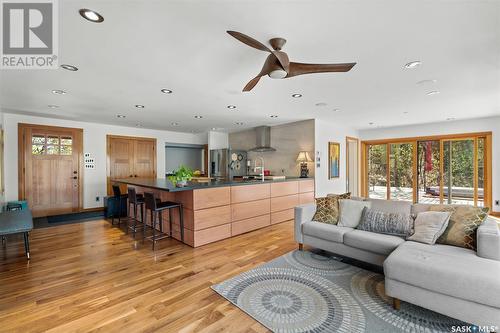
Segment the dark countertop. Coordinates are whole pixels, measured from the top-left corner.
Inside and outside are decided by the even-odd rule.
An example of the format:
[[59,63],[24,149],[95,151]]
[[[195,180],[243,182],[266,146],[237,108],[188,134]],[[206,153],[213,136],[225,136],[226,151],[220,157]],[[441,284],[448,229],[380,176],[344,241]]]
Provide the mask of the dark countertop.
[[114,179],[111,181],[114,182],[150,188],[172,192],[186,191],[218,187],[230,186],[251,185],[273,183],[278,183],[294,181],[313,180],[314,178],[287,177],[285,180],[263,180],[265,181],[257,180],[223,180],[217,181],[213,180],[209,182],[188,182],[187,186],[183,187],[175,187],[168,179],[164,178],[150,179],[152,178],[136,178]]

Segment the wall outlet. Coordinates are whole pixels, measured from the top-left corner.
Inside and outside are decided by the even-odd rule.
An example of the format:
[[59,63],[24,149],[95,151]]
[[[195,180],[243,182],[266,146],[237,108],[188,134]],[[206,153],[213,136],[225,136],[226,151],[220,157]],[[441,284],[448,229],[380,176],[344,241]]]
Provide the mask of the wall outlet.
[[495,200],[495,206],[500,206],[500,200]]
[[100,201],[100,197],[98,196],[96,196],[96,202],[99,202]]

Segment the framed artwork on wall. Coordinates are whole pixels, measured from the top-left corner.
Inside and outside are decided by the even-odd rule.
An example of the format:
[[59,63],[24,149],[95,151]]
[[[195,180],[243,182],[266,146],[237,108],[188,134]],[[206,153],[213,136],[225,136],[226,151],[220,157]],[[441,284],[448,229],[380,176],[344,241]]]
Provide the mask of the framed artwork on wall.
[[340,174],[340,144],[335,142],[329,142],[329,150],[328,148],[329,153],[328,157],[329,167],[329,179],[335,178],[339,178]]

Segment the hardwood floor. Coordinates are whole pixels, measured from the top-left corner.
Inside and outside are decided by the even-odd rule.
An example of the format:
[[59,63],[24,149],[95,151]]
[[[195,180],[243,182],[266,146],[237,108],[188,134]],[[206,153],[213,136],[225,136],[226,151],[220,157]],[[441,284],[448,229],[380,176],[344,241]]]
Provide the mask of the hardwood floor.
[[31,234],[31,259],[29,263],[24,256],[22,239],[9,239],[6,247],[0,247],[0,332],[7,332],[241,332],[268,332],[265,328],[210,289],[212,285],[271,260],[296,248],[293,238],[293,222],[286,222],[194,249],[177,241],[168,239],[160,241],[156,251],[152,251],[150,242],[134,241],[131,234],[126,235],[124,231],[110,225],[107,220],[95,221],[34,230]]

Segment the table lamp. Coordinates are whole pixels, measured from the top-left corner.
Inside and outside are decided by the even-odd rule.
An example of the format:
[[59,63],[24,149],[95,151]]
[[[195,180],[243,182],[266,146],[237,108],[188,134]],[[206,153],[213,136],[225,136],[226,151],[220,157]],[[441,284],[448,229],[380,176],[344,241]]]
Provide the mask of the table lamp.
[[300,174],[300,178],[308,178],[308,175],[309,171],[307,165],[308,162],[313,162],[313,161],[309,155],[308,152],[304,151],[300,151],[296,161],[301,163],[300,164],[301,170]]

